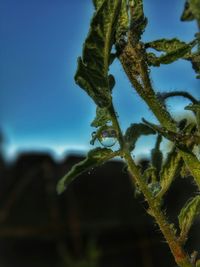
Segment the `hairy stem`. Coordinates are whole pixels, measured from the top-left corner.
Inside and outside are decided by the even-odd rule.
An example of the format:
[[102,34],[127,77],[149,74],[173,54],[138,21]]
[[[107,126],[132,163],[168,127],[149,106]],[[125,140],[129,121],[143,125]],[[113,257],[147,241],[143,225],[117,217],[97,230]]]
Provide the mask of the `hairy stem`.
[[[177,132],[177,127],[175,122],[166,108],[156,95],[152,87],[151,82],[149,76],[149,72],[147,64],[145,60],[146,58],[146,52],[144,48],[142,43],[138,43],[137,45],[133,46],[129,40],[122,52],[119,56],[119,59],[131,83],[137,92],[147,104],[150,108],[162,126],[168,130],[173,132]],[[179,148],[182,157],[184,161],[193,175],[195,181],[200,189],[200,164],[196,156],[192,153],[189,154]]]
[[161,93],[160,96],[161,99],[166,100],[167,98],[180,96],[188,99],[193,103],[195,104],[198,103],[197,99],[192,96],[192,95],[187,92],[183,91],[173,91],[175,92],[171,92]]
[[181,245],[177,237],[176,236],[174,227],[171,227],[163,213],[160,208],[160,201],[152,195],[148,188],[147,184],[144,181],[134,161],[131,156],[130,152],[126,148],[124,142],[122,133],[113,105],[112,105],[109,111],[112,118],[113,125],[118,133],[119,141],[123,155],[124,159],[128,166],[129,171],[131,175],[133,183],[138,185],[146,200],[149,206],[149,213],[153,216],[165,238],[168,244],[177,264],[181,267],[193,267],[189,257],[184,250]]
[[[176,131],[176,127],[175,123],[166,109],[162,103],[158,98],[155,93],[151,85],[151,82],[149,76],[148,67],[145,61],[145,52],[143,47],[140,43],[133,47],[129,41],[118,58],[119,59],[124,69],[124,70],[135,89],[148,105],[161,124],[167,129],[172,131]],[[139,77],[142,81],[140,83]],[[136,72],[137,69],[137,74]]]

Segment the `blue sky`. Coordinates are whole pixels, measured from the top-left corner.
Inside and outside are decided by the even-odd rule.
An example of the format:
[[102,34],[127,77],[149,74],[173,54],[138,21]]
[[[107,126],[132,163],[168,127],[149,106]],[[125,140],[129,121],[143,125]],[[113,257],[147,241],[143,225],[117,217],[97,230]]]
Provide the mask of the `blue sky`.
[[[0,32],[1,36],[0,51],[0,126],[6,137],[6,143],[5,150],[8,157],[12,157],[18,152],[25,150],[51,150],[58,158],[65,151],[86,151],[89,147],[90,134],[94,129],[90,127],[90,123],[95,115],[95,106],[91,99],[84,92],[75,85],[73,78],[76,68],[77,57],[81,55],[82,44],[87,34],[89,24],[93,9],[91,0],[9,0],[0,0]],[[167,1],[159,0],[145,0],[144,5],[145,12],[150,21],[144,36],[144,40],[148,41],[165,37],[169,38],[178,37],[187,42],[192,39],[196,30],[195,22],[184,23],[179,21],[183,6],[180,0],[171,0]],[[142,117],[153,120],[153,116],[147,107],[139,99],[127,80],[119,63],[115,62],[111,68],[111,73],[115,76],[117,83],[113,93],[114,103],[117,109],[121,125],[124,130],[132,122],[139,122]],[[186,90],[199,97],[198,87],[199,83],[195,76],[189,63],[181,60],[169,66],[163,66],[158,69],[153,69],[151,74],[153,85],[156,91],[175,90]],[[170,110],[180,113],[182,108],[187,102],[180,99],[170,101]],[[138,153],[146,153],[148,149],[148,137],[145,142],[139,142]]]

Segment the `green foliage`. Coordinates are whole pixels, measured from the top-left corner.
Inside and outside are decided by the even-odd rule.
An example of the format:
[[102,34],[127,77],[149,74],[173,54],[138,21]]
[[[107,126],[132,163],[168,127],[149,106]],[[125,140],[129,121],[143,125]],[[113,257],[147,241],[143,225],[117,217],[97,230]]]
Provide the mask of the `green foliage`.
[[200,132],[200,102],[198,103],[192,104],[188,106],[185,107],[186,110],[190,110],[194,112],[196,116],[197,126],[199,130],[199,134]]
[[175,178],[179,175],[181,168],[183,164],[180,153],[177,151],[176,147],[173,147],[170,152],[169,152],[165,161],[160,172],[160,182],[161,190],[159,193],[159,197],[161,197],[167,192]]
[[192,53],[184,57],[186,58],[183,58],[191,62],[193,68],[197,75],[197,76],[195,77],[199,79],[200,77],[200,52],[194,52],[196,53]]
[[183,208],[182,208],[180,213],[178,217],[179,222],[179,226],[181,230],[181,235],[185,236],[189,231],[196,217],[199,216],[200,212],[200,197],[198,194],[197,196],[187,202]]
[[187,44],[185,42],[178,40],[180,39],[174,38],[172,39],[162,39],[147,43],[145,45],[146,48],[152,48],[158,51],[160,51],[168,53],[175,51],[186,46]]
[[146,125],[142,123],[136,124],[135,122],[133,125],[132,123],[126,131],[124,139],[126,143],[126,147],[131,151],[135,148],[135,145],[137,141],[140,136],[145,135],[155,134],[155,131],[153,129]]
[[144,30],[147,24],[147,19],[144,15],[143,8],[143,1],[141,0],[129,0],[130,12],[131,17],[131,21],[130,26],[131,34],[133,38],[132,40],[134,44],[139,41]]
[[104,126],[106,124],[111,121],[111,118],[109,113],[107,109],[105,108],[103,108],[97,107],[96,112],[96,116],[94,120],[92,121],[91,126],[96,127]]
[[164,39],[162,39],[147,43],[145,45],[146,48],[150,48],[154,49],[158,51],[161,51],[165,53],[158,57],[153,53],[148,53],[147,57],[148,63],[150,66],[154,66],[158,67],[162,64],[169,64],[179,59],[182,59],[191,54],[191,50],[197,43],[196,39],[188,44],[179,40],[175,38],[170,40]]
[[180,153],[183,159],[184,160],[187,167],[190,171],[195,181],[199,188],[200,190],[200,163],[198,159],[191,150],[185,147],[180,150]]
[[181,18],[182,21],[186,21],[197,20],[198,24],[200,23],[200,0],[187,0],[185,4],[184,10],[182,15]]
[[78,176],[87,171],[102,164],[118,155],[119,154],[118,152],[114,152],[110,149],[104,148],[95,148],[89,152],[86,159],[73,166],[69,172],[60,180],[57,186],[57,192],[60,194],[64,191],[69,184],[70,183]]
[[100,5],[104,4],[102,3],[106,1],[104,0],[93,0],[93,3],[96,10],[100,7],[102,6]]
[[116,31],[116,43],[118,43],[126,34],[128,30],[129,24],[129,20],[127,4],[127,0],[122,0],[121,10],[120,11],[117,24]]
[[110,79],[108,74],[110,61],[110,55],[112,47],[114,43],[115,31],[121,5],[121,0],[107,0],[103,2],[101,1],[94,1],[95,7],[98,9],[95,13],[91,22],[90,30],[85,42],[83,49],[83,53],[82,58],[78,58],[78,68],[75,76],[75,80],[78,85],[85,90],[88,94],[95,102],[99,107],[105,107],[111,105]]
[[[113,151],[107,148],[99,148],[89,151],[87,158],[74,166],[59,182],[57,188],[58,192],[62,193],[68,184],[84,172],[102,164],[118,155],[125,160],[129,172],[137,190],[143,195],[149,206],[148,213],[154,217],[166,239],[175,258],[176,263],[181,267],[194,267],[195,262],[193,264],[182,246],[181,241],[186,239],[190,228],[194,220],[200,213],[200,196],[198,195],[185,205],[178,216],[181,233],[179,238],[174,225],[169,223],[162,208],[163,197],[176,177],[191,175],[200,190],[200,163],[194,149],[200,145],[200,102],[187,92],[177,91],[166,93],[155,93],[151,82],[149,65],[158,67],[162,64],[169,64],[181,59],[191,62],[198,78],[200,78],[200,33],[195,35],[196,39],[188,43],[182,41],[176,38],[170,39],[161,39],[146,43],[141,41],[142,34],[147,24],[147,19],[144,14],[143,7],[143,0],[93,0],[95,11],[91,23],[89,33],[84,43],[82,57],[78,59],[78,67],[75,77],[76,83],[87,92],[97,105],[96,116],[90,125],[98,129],[92,135],[91,145],[94,145],[96,140],[102,141],[106,137],[113,137],[119,144],[119,151]],[[115,79],[109,72],[109,67],[118,57],[131,83],[138,94],[146,103],[158,120],[160,125],[153,124],[143,119],[143,123],[132,123],[125,131],[123,135],[112,101],[112,90],[115,85]],[[143,135],[158,134],[155,146],[151,151],[150,165],[145,170],[136,164],[131,154],[135,147],[137,140]],[[186,119],[176,122],[168,111],[165,101],[168,97],[176,97],[181,96],[190,100],[193,103],[184,109],[192,111],[196,118],[196,123],[190,122]],[[181,19],[185,21],[196,20],[200,29],[200,0],[187,0]],[[163,137],[172,142],[172,148],[164,161],[160,145]],[[162,53],[159,57],[147,49],[153,49]],[[115,45],[116,53],[111,52]]]

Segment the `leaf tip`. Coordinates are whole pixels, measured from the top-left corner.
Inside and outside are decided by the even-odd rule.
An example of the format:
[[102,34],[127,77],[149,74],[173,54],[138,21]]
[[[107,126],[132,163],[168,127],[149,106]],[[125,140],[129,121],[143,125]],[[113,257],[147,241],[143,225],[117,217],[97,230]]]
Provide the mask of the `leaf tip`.
[[66,189],[65,183],[63,179],[62,179],[60,180],[59,180],[57,184],[56,189],[58,195],[61,195]]

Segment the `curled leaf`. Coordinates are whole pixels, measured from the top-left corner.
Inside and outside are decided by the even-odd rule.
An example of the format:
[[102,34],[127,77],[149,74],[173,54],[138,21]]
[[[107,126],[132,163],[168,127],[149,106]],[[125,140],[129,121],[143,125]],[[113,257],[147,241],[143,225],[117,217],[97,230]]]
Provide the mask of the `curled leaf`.
[[131,151],[134,149],[134,148],[137,141],[140,136],[145,135],[155,134],[155,131],[147,125],[146,125],[142,123],[138,123],[140,124],[133,123],[135,124],[131,124],[129,128],[126,130],[125,137],[125,141],[130,152]]
[[118,153],[120,152],[114,152],[110,149],[104,148],[97,148],[90,151],[89,152],[85,160],[82,161],[74,165],[66,175],[61,179],[60,180],[57,185],[57,190],[58,194],[61,194],[66,188],[76,177],[89,170],[102,164],[120,154]]

